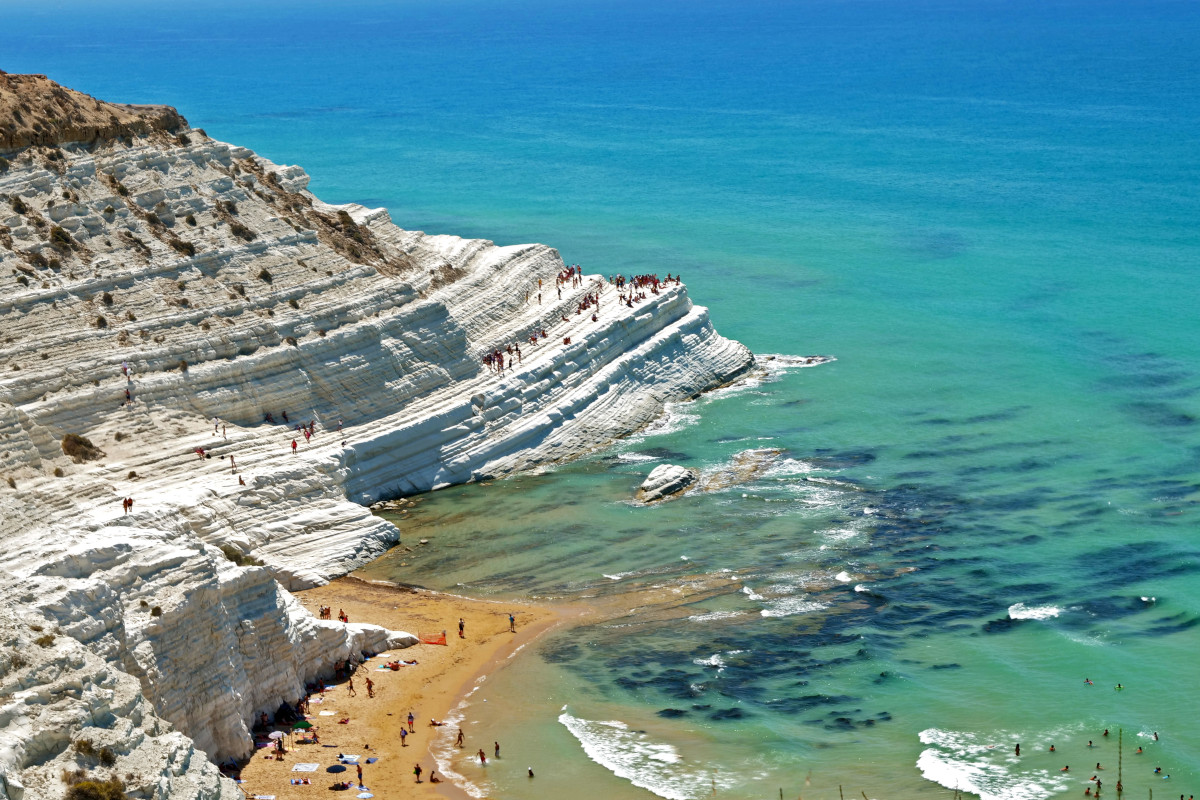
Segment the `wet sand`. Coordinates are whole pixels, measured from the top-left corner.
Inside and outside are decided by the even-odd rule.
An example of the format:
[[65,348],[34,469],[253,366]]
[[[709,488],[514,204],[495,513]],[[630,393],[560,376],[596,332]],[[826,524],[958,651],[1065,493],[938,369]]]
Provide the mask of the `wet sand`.
[[[436,764],[429,750],[435,734],[454,736],[454,730],[429,726],[431,718],[443,721],[480,677],[501,667],[516,651],[575,614],[569,610],[468,598],[425,590],[378,585],[347,577],[296,595],[314,614],[320,605],[331,606],[334,617],[343,609],[352,622],[368,622],[415,634],[446,633],[447,646],[421,644],[389,651],[390,657],[369,659],[352,676],[356,694],[352,696],[344,679],[325,692],[321,703],[312,702],[308,719],[319,732],[320,744],[299,744],[295,735],[282,761],[276,761],[268,749],[258,749],[242,771],[242,789],[248,798],[273,794],[277,800],[313,800],[314,796],[353,798],[360,793],[353,764],[340,773],[327,772],[340,753],[360,755],[364,784],[375,798],[452,798],[466,800],[470,796],[448,780],[434,785],[427,780]],[[469,735],[463,744],[466,753],[482,749],[492,759],[492,739],[474,741]],[[399,732],[410,711],[415,715],[414,730],[402,747]],[[419,664],[393,670],[377,670],[386,660],[417,660]],[[350,789],[329,794],[330,785],[343,780],[355,783]],[[293,772],[297,763],[318,763],[317,772]],[[415,783],[413,769],[418,762],[423,768],[420,784]],[[516,616],[516,634],[509,632],[508,613]],[[311,785],[291,785],[292,778],[310,778]],[[465,620],[465,638],[458,638],[458,619]],[[366,678],[372,679],[376,697],[368,697]],[[379,758],[374,764],[365,764],[367,758]]]

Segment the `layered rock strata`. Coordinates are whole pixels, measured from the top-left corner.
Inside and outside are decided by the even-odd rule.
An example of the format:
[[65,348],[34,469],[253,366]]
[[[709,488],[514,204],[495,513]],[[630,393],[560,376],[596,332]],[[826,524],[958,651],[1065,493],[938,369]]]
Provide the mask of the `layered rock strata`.
[[[256,711],[296,698],[303,683],[352,651],[402,645],[412,639],[380,629],[315,620],[287,592],[349,572],[397,542],[401,533],[363,507],[372,502],[582,455],[640,427],[660,414],[663,405],[726,382],[753,364],[747,349],[718,335],[682,285],[671,285],[628,307],[599,275],[554,290],[563,261],[543,245],[510,246],[402,230],[380,209],[326,205],[307,191],[308,176],[192,130],[171,110],[141,128],[127,121],[109,130],[63,126],[41,144],[6,151],[0,178],[0,476],[0,607],[8,608],[0,689],[0,784],[11,797],[59,797],[66,789],[54,771],[82,759],[70,744],[84,732],[130,745],[118,758],[140,758],[138,796],[217,797],[235,791],[203,761],[243,755],[251,747],[246,723]],[[500,373],[483,366],[482,355],[514,342],[523,351]],[[85,714],[99,691],[127,692],[109,714]],[[599,314],[576,312],[584,293],[599,295]],[[54,642],[25,648],[36,624]],[[73,688],[65,700],[54,683],[68,675]],[[10,656],[25,649],[38,657],[19,666]],[[294,426],[313,421],[311,441]]]
[[644,503],[651,503],[670,498],[684,491],[693,485],[697,478],[697,472],[679,465],[663,464],[654,468],[640,486],[637,493],[637,499]]

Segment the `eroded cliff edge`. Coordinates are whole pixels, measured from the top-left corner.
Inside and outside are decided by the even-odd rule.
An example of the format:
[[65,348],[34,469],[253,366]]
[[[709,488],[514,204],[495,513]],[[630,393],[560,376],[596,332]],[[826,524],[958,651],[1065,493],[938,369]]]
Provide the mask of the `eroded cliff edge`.
[[[87,128],[87,142],[70,142],[72,123],[35,145],[16,138],[0,164],[0,471],[0,607],[11,609],[0,629],[0,788],[11,797],[61,797],[60,770],[78,764],[71,742],[85,735],[113,746],[137,796],[217,797],[237,791],[206,762],[247,752],[250,714],[296,697],[303,682],[349,651],[399,642],[388,630],[314,620],[287,592],[348,572],[386,550],[401,534],[363,507],[376,500],[574,457],[604,446],[659,416],[664,404],[727,382],[754,364],[746,348],[719,335],[682,286],[670,285],[630,308],[598,274],[556,293],[554,279],[564,266],[556,251],[543,245],[510,246],[402,230],[380,209],[326,205],[308,192],[305,172],[211,139],[170,110],[155,112],[156,124]],[[500,376],[481,364],[483,353],[520,342],[522,358]],[[76,462],[60,445],[67,433],[85,436],[104,456]],[[586,291],[600,295],[598,320],[576,309]],[[60,88],[80,108],[99,102]],[[265,566],[237,566],[229,555],[259,559]],[[315,420],[311,442],[293,427]]]

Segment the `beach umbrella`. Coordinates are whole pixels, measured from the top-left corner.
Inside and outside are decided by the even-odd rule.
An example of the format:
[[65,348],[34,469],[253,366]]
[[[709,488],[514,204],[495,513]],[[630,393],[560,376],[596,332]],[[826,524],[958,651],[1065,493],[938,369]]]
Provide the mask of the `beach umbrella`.
[[326,772],[333,773],[338,773],[346,771],[346,767],[340,764],[336,764],[327,768]]
[[314,726],[306,720],[301,720],[293,725],[293,730],[300,729],[308,730]]
[[283,738],[285,732],[279,731],[272,731],[268,736],[269,739],[275,740]]

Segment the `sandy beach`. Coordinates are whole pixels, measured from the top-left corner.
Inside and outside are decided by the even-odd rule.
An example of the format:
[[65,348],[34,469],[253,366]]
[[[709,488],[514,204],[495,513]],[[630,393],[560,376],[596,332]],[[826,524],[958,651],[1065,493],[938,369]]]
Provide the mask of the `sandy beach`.
[[[312,702],[308,718],[319,734],[320,744],[300,743],[296,734],[281,761],[275,759],[268,748],[258,749],[242,770],[242,788],[248,798],[273,796],[279,800],[311,800],[314,795],[325,796],[332,783],[349,780],[354,785],[336,796],[356,797],[360,792],[353,763],[340,773],[327,773],[327,768],[338,763],[338,754],[357,755],[363,770],[363,785],[377,798],[470,797],[448,780],[431,784],[428,779],[436,764],[429,750],[435,734],[453,737],[457,729],[431,727],[430,719],[444,720],[480,676],[494,671],[516,651],[571,615],[559,609],[473,599],[425,590],[368,583],[355,578],[343,578],[296,595],[315,614],[320,606],[331,606],[334,619],[343,610],[352,622],[368,622],[420,635],[446,633],[446,645],[420,644],[368,660],[353,674],[354,695],[344,679]],[[493,757],[493,739],[474,741],[468,736],[463,746],[468,753],[483,749],[489,759]],[[414,730],[403,747],[399,731],[410,712],[415,716]],[[394,670],[380,668],[385,661],[402,659],[419,663]],[[297,772],[292,769],[302,763],[319,764],[315,772]],[[423,768],[420,785],[414,781],[413,768],[418,762]],[[508,614],[516,617],[516,634],[509,631]],[[366,679],[373,681],[375,697],[368,697]],[[309,786],[290,783],[298,777],[311,779]],[[465,622],[465,637],[458,637],[458,619]]]

